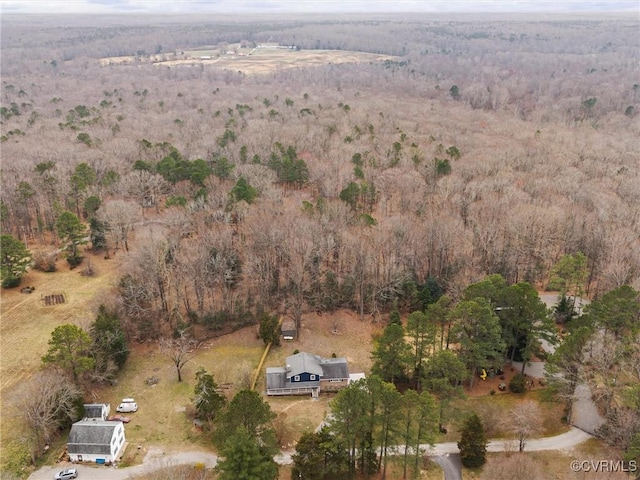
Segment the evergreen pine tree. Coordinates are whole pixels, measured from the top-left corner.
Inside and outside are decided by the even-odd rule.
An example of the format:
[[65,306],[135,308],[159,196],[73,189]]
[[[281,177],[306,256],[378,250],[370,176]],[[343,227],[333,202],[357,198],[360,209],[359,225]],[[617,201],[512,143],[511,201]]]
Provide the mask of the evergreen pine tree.
[[468,468],[476,468],[482,466],[486,461],[487,440],[484,431],[480,418],[475,413],[466,420],[461,433],[461,440],[457,443],[460,450],[461,463]]

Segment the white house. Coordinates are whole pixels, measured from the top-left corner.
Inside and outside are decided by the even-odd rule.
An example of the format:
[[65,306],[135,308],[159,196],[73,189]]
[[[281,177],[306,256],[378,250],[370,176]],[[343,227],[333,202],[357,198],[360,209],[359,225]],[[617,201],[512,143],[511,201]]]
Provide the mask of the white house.
[[123,451],[125,440],[124,424],[119,421],[104,421],[100,419],[84,419],[73,424],[70,433],[67,446],[71,462],[93,462],[103,464],[111,464],[118,460]]

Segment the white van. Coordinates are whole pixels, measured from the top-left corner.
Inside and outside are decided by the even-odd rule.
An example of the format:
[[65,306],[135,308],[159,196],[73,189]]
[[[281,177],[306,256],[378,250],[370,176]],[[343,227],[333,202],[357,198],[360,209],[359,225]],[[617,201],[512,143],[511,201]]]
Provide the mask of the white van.
[[117,412],[122,413],[129,413],[136,412],[138,408],[137,404],[135,402],[131,401],[132,402],[124,402],[119,405],[116,410]]

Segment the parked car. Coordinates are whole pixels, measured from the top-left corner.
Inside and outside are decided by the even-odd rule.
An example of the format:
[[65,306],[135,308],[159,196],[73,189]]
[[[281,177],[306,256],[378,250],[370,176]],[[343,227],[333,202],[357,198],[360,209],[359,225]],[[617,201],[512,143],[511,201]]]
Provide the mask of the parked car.
[[134,402],[123,402],[117,407],[116,411],[120,413],[129,413],[136,412],[138,408],[137,404]]
[[120,421],[124,423],[128,423],[131,421],[130,417],[125,416],[121,415],[112,415],[114,416],[110,416],[106,419],[109,421]]
[[78,477],[78,473],[77,469],[73,468],[71,468],[59,472],[54,476],[55,480],[59,480],[74,479]]

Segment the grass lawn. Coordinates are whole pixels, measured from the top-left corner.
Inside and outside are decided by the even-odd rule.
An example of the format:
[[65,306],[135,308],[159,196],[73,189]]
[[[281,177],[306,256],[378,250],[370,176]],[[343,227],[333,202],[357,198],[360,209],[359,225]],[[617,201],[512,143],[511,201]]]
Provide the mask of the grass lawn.
[[[135,347],[115,387],[102,387],[94,392],[100,402],[109,402],[113,411],[123,397],[134,397],[139,407],[138,412],[130,414],[132,421],[125,426],[125,434],[129,445],[124,459],[127,464],[135,464],[142,460],[143,454],[150,446],[160,446],[170,451],[191,450],[199,448],[213,449],[210,437],[193,427],[194,410],[192,402],[196,371],[202,366],[212,374],[229,399],[239,390],[246,387],[251,373],[258,363],[263,347],[262,342],[256,339],[254,328],[250,327],[239,332],[206,342],[196,353],[195,357],[182,368],[182,382],[177,382],[177,371],[170,359],[160,353],[156,345],[144,345]],[[151,376],[158,377],[159,383],[149,386],[146,381]]]
[[[88,325],[94,318],[100,299],[111,289],[118,264],[116,260],[105,260],[100,256],[87,253],[96,272],[95,276],[89,277],[81,275],[84,264],[71,272],[64,259],[57,262],[59,272],[47,273],[31,270],[23,277],[22,286],[35,286],[35,291],[30,294],[21,294],[19,288],[2,291],[0,323],[0,419],[0,469],[17,470],[29,458],[25,424],[22,415],[21,406],[27,393],[30,377],[41,368],[41,357],[46,353],[51,333],[56,327],[65,324]],[[66,302],[62,304],[46,306],[40,297],[53,294],[65,294]]]
[[627,480],[633,477],[621,472],[598,472],[588,471],[572,472],[571,462],[575,460],[586,461],[610,460],[615,461],[619,458],[619,453],[604,445],[594,438],[570,450],[515,453],[488,453],[487,462],[481,469],[463,469],[463,480],[509,480],[516,478],[531,480],[544,480],[548,479],[567,480]]
[[488,430],[489,438],[503,438],[509,436],[500,426],[501,420],[506,418],[509,411],[519,403],[526,400],[533,400],[539,403],[543,421],[543,436],[551,436],[560,434],[568,430],[569,426],[561,421],[564,411],[564,404],[557,402],[542,401],[544,395],[543,390],[536,390],[520,394],[506,393],[502,394],[470,397],[463,399],[457,399],[452,401],[446,413],[447,418],[446,423],[448,431],[446,435],[441,435],[437,442],[458,441],[463,424],[467,417],[475,412],[480,416]]

